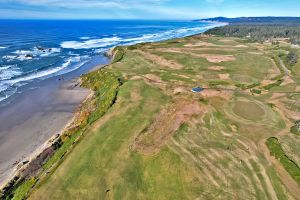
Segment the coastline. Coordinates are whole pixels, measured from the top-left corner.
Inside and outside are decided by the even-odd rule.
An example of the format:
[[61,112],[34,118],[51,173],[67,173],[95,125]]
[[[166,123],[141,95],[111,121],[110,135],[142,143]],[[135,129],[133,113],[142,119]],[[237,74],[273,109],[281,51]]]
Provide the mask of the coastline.
[[92,91],[86,88],[80,87],[80,75],[105,66],[109,63],[109,59],[105,56],[101,56],[101,63],[94,63],[93,61],[87,66],[71,73],[61,79],[60,77],[54,77],[38,82],[30,84],[10,102],[2,104],[0,108],[0,126],[2,127],[0,131],[0,190],[2,190],[14,180],[19,174],[23,170],[35,159],[52,145],[54,141],[59,137],[74,120],[79,109],[86,100],[91,97]]
[[[9,190],[15,187],[18,183],[20,177],[20,173],[26,172],[24,173],[28,173],[27,169],[30,168],[29,165],[37,160],[39,160],[38,162],[40,162],[39,157],[42,155],[51,148],[60,140],[60,136],[66,132],[71,124],[73,123],[76,118],[77,112],[74,111],[65,122],[64,125],[58,132],[54,133],[52,131],[52,136],[48,137],[48,139],[44,142],[31,153],[27,156],[27,158],[21,167],[14,171],[14,173],[2,183],[0,182],[0,190],[2,191],[2,195],[8,187],[8,191]],[[80,78],[80,75],[100,69],[109,65],[113,62],[114,57],[118,57],[117,55],[118,53],[116,49],[117,45],[108,50],[104,55],[105,57],[109,59],[109,61],[104,64],[100,65],[95,65],[88,70],[86,70],[82,73],[78,74],[77,72],[77,82]],[[82,89],[90,92],[88,93],[90,94],[85,94],[85,98],[83,98],[79,101],[77,103],[73,110],[80,108],[83,103],[91,98],[91,90],[86,89]],[[183,37],[182,38],[192,37],[196,35],[203,34],[201,33],[197,33],[199,34],[195,34]],[[45,160],[49,158],[46,155]],[[51,149],[54,151],[57,149]],[[77,89],[80,88],[81,87],[77,87]],[[168,41],[169,39],[168,40],[164,40],[164,41]],[[42,165],[42,163],[38,164]],[[128,45],[131,46],[133,45]],[[46,174],[48,173],[47,171]]]

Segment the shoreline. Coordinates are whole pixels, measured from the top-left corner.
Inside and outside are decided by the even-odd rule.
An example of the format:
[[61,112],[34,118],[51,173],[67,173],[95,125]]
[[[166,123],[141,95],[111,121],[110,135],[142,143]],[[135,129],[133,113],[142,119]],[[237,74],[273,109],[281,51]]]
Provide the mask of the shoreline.
[[[60,129],[59,134],[54,134],[38,147],[35,151],[30,154],[27,158],[31,158],[25,161],[27,162],[20,167],[20,168],[15,171],[14,175],[10,176],[10,178],[6,179],[5,183],[1,183],[1,180],[0,183],[0,189],[3,193],[7,187],[9,188],[14,187],[16,182],[16,177],[18,180],[20,173],[21,173],[28,168],[29,165],[36,160],[40,158],[37,158],[50,148],[54,146],[57,141],[68,128],[72,123],[76,117],[77,112],[73,112],[69,120],[66,122],[64,127]],[[101,65],[95,65],[88,70],[87,70],[83,73],[79,75],[78,74],[77,80],[81,79],[80,78],[80,75],[100,69],[109,65],[112,63],[113,57],[116,53],[116,51],[114,51],[117,46],[115,46],[108,50],[107,51],[103,56],[110,60],[106,63]],[[75,108],[77,109],[80,108],[83,103],[91,98],[91,93],[88,95],[79,102]],[[204,34],[202,33],[197,33],[199,34],[188,35],[190,36],[182,37],[183,38],[192,37],[194,36]],[[172,39],[164,40],[165,41],[171,40],[174,39],[173,37]],[[137,44],[132,44],[135,45]],[[131,46],[133,45],[128,45]]]
[[[80,107],[92,94],[91,90],[86,88],[80,87],[80,75],[105,66],[111,61],[105,56],[101,56],[101,63],[95,63],[91,61],[88,66],[65,75],[64,80],[60,80],[58,76],[28,84],[25,88],[22,93],[17,94],[10,102],[4,102],[0,107],[0,126],[3,127],[0,131],[0,190],[2,190],[14,180],[19,174],[23,170],[44,151],[52,145],[53,141],[66,130],[69,125],[73,122]],[[22,132],[27,133],[22,135]]]

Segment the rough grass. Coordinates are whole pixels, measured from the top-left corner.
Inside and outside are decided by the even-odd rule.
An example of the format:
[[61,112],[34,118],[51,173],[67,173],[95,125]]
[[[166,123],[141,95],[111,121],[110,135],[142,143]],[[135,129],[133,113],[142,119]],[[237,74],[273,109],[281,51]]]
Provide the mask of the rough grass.
[[295,162],[289,159],[283,150],[277,138],[273,137],[272,137],[268,139],[266,143],[272,155],[281,162],[284,167],[287,171],[300,186],[300,169]]
[[[148,43],[117,49],[113,64],[106,67],[104,71],[116,77],[124,83],[120,88],[115,104],[101,117],[85,135],[57,169],[35,189],[30,198],[37,199],[174,199],[288,199],[291,195],[284,184],[284,177],[280,177],[267,159],[258,144],[284,130],[286,120],[276,102],[270,98],[274,95],[265,90],[259,95],[253,96],[256,91],[261,90],[260,83],[280,74],[268,74],[274,72],[273,56],[279,53],[268,45],[252,43],[246,40],[230,38],[194,36],[186,38],[154,43]],[[183,99],[200,104],[204,112],[195,114],[175,131],[172,138],[154,155],[147,156],[133,150],[137,136],[143,132],[154,123],[161,111]],[[229,53],[237,59],[233,62],[211,63],[205,59],[189,55],[189,49],[184,53],[170,53],[160,50],[164,48],[185,48],[189,45],[198,43],[209,45],[214,44],[213,48],[204,46],[193,47],[192,53],[230,54],[223,51],[227,48],[236,50]],[[140,51],[148,52],[183,65],[182,70],[160,65],[153,60],[144,58]],[[100,77],[90,75],[86,77],[86,85],[97,90]],[[205,91],[199,94],[190,93],[191,88],[204,85],[204,87],[219,88]],[[231,79],[224,81],[218,79],[220,73],[229,75]],[[284,89],[289,86],[281,84],[271,89]],[[232,106],[236,101],[238,109],[233,113]],[[222,71],[212,70],[213,66],[219,67]],[[250,102],[244,103],[237,100],[242,98]],[[256,102],[264,106],[262,112]],[[148,80],[150,76],[158,78],[155,80]],[[101,105],[95,100],[92,105]],[[296,96],[289,96],[293,101]],[[113,89],[109,94],[115,94]],[[101,92],[97,99],[101,99]]]
[[265,111],[258,105],[254,102],[238,101],[234,104],[233,108],[233,112],[238,115],[246,119],[254,121],[258,121],[261,120],[265,113]]
[[[74,151],[55,173],[44,183],[43,187],[31,196],[33,199],[48,198],[44,196],[44,192],[55,189],[55,193],[48,199],[70,199],[77,198],[92,199],[96,196],[103,198],[110,196],[116,199],[183,199],[195,197],[194,186],[190,183],[189,176],[193,177],[188,171],[178,156],[167,149],[162,150],[159,155],[154,157],[144,157],[130,150],[130,141],[133,141],[134,136],[148,124],[167,99],[159,90],[150,87],[140,82],[135,83],[126,83],[120,88],[119,99],[121,99],[115,106],[119,109],[114,116],[113,116],[94,132],[85,136],[85,140],[77,145]],[[140,102],[132,102],[126,97],[130,95],[132,90],[138,90],[142,98]],[[124,112],[121,110],[124,105],[130,107]],[[107,189],[111,191],[106,193]]]

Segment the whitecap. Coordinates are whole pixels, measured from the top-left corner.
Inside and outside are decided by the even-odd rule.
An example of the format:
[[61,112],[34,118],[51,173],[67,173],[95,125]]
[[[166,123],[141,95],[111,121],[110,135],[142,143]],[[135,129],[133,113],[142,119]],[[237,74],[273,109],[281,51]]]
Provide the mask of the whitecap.
[[14,77],[18,76],[22,74],[22,71],[14,65],[9,65],[1,67],[0,68],[0,81],[7,80],[8,80]]
[[87,40],[91,38],[92,37],[80,37],[81,40]]
[[95,48],[106,47],[118,44],[121,40],[121,38],[117,37],[110,37],[112,38],[108,38],[94,39],[88,40],[80,42],[81,41],[66,41],[61,43],[61,47],[63,48],[70,49],[88,49]]
[[9,47],[1,46],[0,45],[0,49],[5,49]]

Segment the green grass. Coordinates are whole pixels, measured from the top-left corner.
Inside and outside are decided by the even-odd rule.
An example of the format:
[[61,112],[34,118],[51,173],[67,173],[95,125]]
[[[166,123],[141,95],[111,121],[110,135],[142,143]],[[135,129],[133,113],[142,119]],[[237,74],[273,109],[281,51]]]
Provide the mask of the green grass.
[[296,164],[296,163],[291,160],[287,157],[280,144],[277,138],[272,137],[268,139],[266,143],[272,155],[281,162],[281,163],[287,171],[298,184],[300,185],[300,169]]
[[272,88],[280,86],[283,82],[283,79],[279,79],[281,80],[277,80],[276,82],[270,84],[263,87],[263,89],[268,90],[272,89]]
[[[272,94],[265,90],[263,95],[252,96],[246,89],[251,89],[251,93],[261,93],[260,82],[270,76],[269,71],[275,67],[271,59],[274,50],[262,45],[266,50],[259,50],[257,44],[234,38],[229,39],[233,41],[225,41],[220,37],[201,38],[190,37],[183,39],[177,39],[155,43],[147,43],[126,47],[115,47],[113,63],[99,72],[90,73],[82,77],[83,85],[94,90],[96,98],[88,102],[87,107],[93,108],[94,112],[83,116],[82,127],[90,127],[66,135],[63,145],[44,167],[51,170],[49,176],[38,182],[30,196],[31,199],[156,199],[238,199],[242,198],[257,199],[271,199],[271,192],[268,184],[270,180],[278,199],[284,199],[290,195],[273,168],[262,154],[256,151],[251,151],[253,145],[283,130],[285,124],[280,113],[268,106],[260,107],[270,102]],[[173,130],[173,136],[156,154],[144,155],[143,150],[136,150],[134,144],[138,135],[147,131],[160,116],[165,114],[166,109],[179,102],[194,103],[201,106],[202,111],[185,120],[177,130]],[[201,50],[193,50],[193,53],[208,53],[232,55],[237,59],[235,61],[216,63],[209,63],[207,59],[180,53],[159,52],[156,48],[180,48],[187,44],[197,43],[199,40],[219,45],[227,45],[222,47],[206,47]],[[231,92],[222,92],[220,96],[192,94],[189,89],[196,85],[205,85],[245,89]],[[160,65],[153,60],[144,58],[137,50],[146,51],[183,65],[183,70]],[[143,78],[147,75],[153,75],[162,80],[163,85]],[[230,80],[219,80],[219,74],[229,74]],[[230,45],[247,44],[247,48],[230,47]],[[208,69],[213,66],[224,67],[221,71]],[[264,54],[253,54],[248,52],[256,50]],[[233,48],[237,50],[224,52],[225,48]],[[22,188],[31,188],[32,181]],[[276,86],[272,89],[282,88],[284,86]],[[59,159],[59,165],[52,167]],[[267,178],[264,173],[264,169],[268,174]],[[248,122],[245,118],[255,122]],[[179,89],[183,91],[174,93]]]
[[[117,78],[110,73],[102,70],[98,70],[87,74],[82,77],[82,86],[94,90],[95,95],[91,101],[87,102],[82,107],[81,112],[85,114],[79,116],[80,119],[77,119],[75,128],[66,131],[61,137],[61,145],[56,151],[53,156],[42,165],[42,172],[50,172],[54,169],[53,166],[57,167],[63,160],[64,156],[71,151],[74,146],[78,141],[88,126],[105,114],[114,102],[116,98],[117,94],[118,88],[120,84]],[[6,194],[4,198],[8,198],[12,197],[15,199],[22,199],[26,197],[34,185],[38,181],[34,177],[27,179],[22,179]],[[93,110],[85,109],[85,107],[93,107]]]
[[261,120],[265,114],[265,112],[259,105],[254,102],[249,101],[236,101],[233,107],[233,112],[237,115],[242,117],[248,120],[257,121]]
[[[135,134],[147,127],[161,107],[168,98],[162,94],[159,90],[148,86],[141,82],[127,82],[120,88],[119,99],[121,99],[116,106],[122,107],[127,105],[131,108],[124,112],[121,111],[114,116],[93,133],[86,135],[83,141],[78,144],[68,158],[57,170],[41,187],[32,197],[37,198],[41,195],[47,197],[45,194],[55,190],[54,194],[51,195],[51,199],[65,199],[82,198],[89,199],[96,196],[105,198],[107,189],[111,190],[111,195],[116,199],[142,199],[146,198],[151,199],[185,199],[188,197],[196,197],[194,193],[196,192],[193,185],[186,181],[184,177],[189,173],[185,166],[181,161],[178,156],[167,149],[162,150],[156,157],[145,157],[129,150],[129,146]],[[142,100],[138,102],[131,102],[127,96],[134,90],[138,90],[141,94]]]

